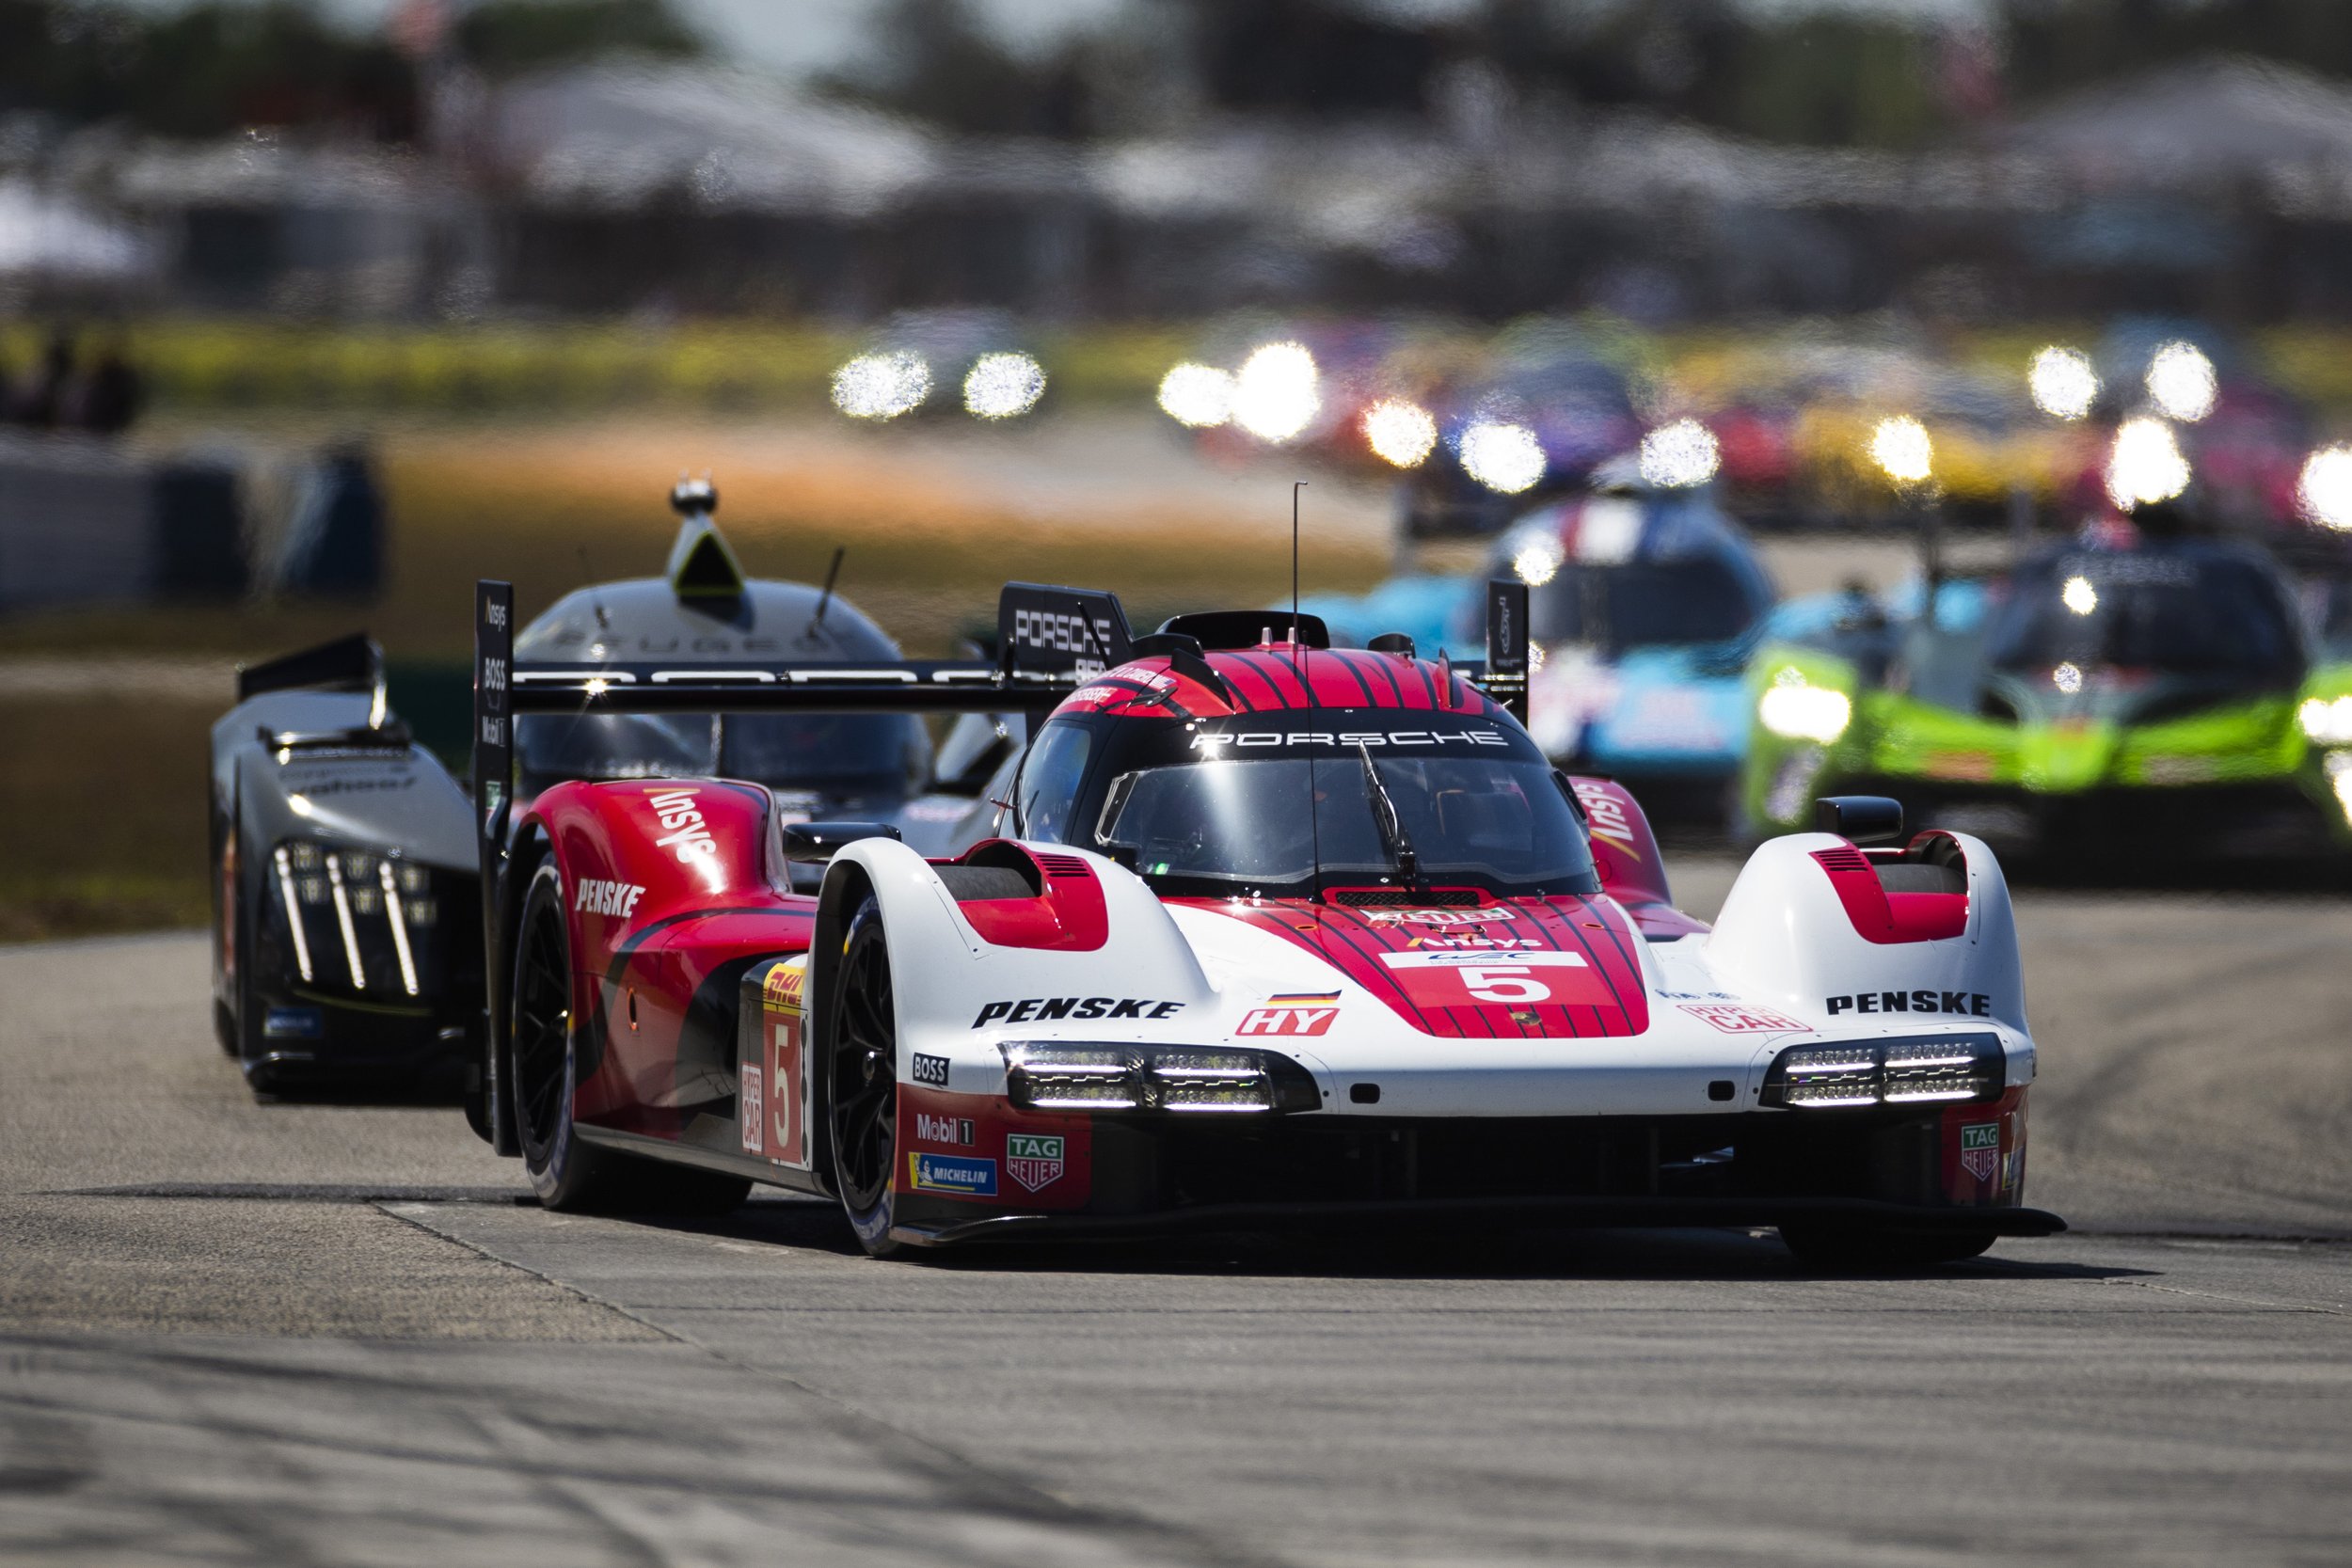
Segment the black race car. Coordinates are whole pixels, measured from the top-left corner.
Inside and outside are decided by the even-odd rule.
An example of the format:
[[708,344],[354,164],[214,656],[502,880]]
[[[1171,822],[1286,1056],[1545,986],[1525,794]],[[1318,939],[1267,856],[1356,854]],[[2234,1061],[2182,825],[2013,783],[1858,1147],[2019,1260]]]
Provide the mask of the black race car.
[[[237,705],[214,727],[211,768],[215,1018],[218,1039],[259,1094],[339,1085],[459,1089],[478,1053],[483,998],[479,873],[472,806],[466,789],[389,706],[380,649],[361,635],[241,671]],[[1019,737],[989,715],[969,715],[940,753],[956,774],[935,779],[930,732],[912,713],[660,714],[527,717],[515,735],[520,800],[562,781],[721,772],[767,784],[790,816],[901,821],[913,842],[948,830]],[[517,657],[583,665],[683,658],[713,680],[740,666],[831,668],[901,657],[884,631],[826,586],[748,579],[711,518],[717,497],[707,483],[688,483],[672,495],[683,520],[664,577],[597,584],[563,597],[516,637]]]

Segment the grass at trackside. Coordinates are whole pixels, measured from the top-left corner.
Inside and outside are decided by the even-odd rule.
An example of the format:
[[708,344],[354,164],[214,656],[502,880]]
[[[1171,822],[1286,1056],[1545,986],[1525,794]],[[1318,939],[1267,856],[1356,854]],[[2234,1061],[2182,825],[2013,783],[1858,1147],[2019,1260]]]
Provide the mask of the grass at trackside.
[[[1110,523],[1027,506],[1020,483],[960,488],[955,468],[904,465],[888,440],[808,439],[806,432],[833,433],[830,420],[800,421],[796,441],[776,443],[759,423],[660,420],[393,424],[375,439],[391,522],[388,586],[375,603],[299,602],[64,610],[0,619],[0,653],[268,656],[365,626],[397,657],[462,660],[469,644],[470,582],[483,575],[512,579],[526,615],[584,582],[660,573],[676,525],[661,498],[687,461],[717,462],[723,499],[719,522],[753,575],[819,581],[837,544],[848,550],[840,590],[916,654],[947,654],[963,627],[993,623],[996,587],[1009,578],[1084,582],[1120,591],[1137,621],[1206,604],[1270,603],[1289,591],[1288,535],[1276,515],[1245,532],[1193,496],[1162,499],[1141,480],[1135,501]],[[1390,561],[1357,534],[1308,542],[1304,559],[1310,588],[1362,589],[1385,575]]]
[[183,702],[104,702],[42,698],[0,700],[0,732],[8,735],[8,762],[0,768],[0,818],[15,826],[0,875],[0,942],[199,925],[207,918],[205,806],[208,732],[216,713]]
[[[511,577],[527,614],[584,581],[660,572],[676,523],[660,500],[679,464],[671,445],[687,421],[642,430],[603,422],[466,430],[444,424],[390,430],[380,443],[393,526],[390,580],[380,601],[64,611],[0,619],[0,656],[269,656],[366,626],[397,659],[462,663],[469,643],[470,580],[481,575]],[[996,587],[1009,578],[1093,583],[1120,591],[1138,625],[1202,604],[1270,604],[1288,592],[1288,534],[1272,526],[1243,535],[1193,501],[1154,509],[1143,483],[1135,507],[1108,524],[1021,513],[1018,486],[983,496],[895,471],[886,444],[819,462],[755,462],[752,444],[722,477],[721,524],[753,574],[818,580],[837,542],[850,549],[840,589],[917,654],[951,653],[960,628],[993,624]],[[219,705],[130,697],[122,701],[0,698],[0,721],[13,741],[0,764],[0,806],[20,828],[0,878],[0,942],[197,925],[206,918],[204,790],[208,731]],[[1307,548],[1309,585],[1362,588],[1380,578],[1389,562],[1359,538]]]

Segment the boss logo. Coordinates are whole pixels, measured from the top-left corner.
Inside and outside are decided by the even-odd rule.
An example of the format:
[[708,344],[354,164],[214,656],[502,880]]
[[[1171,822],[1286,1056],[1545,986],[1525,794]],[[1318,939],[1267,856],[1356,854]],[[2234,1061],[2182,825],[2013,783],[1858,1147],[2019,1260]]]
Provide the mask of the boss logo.
[[1916,989],[1909,991],[1886,991],[1828,996],[1827,1012],[1834,1017],[1845,1012],[1870,1014],[1899,1012],[1943,1013],[1982,1017],[1991,1017],[1989,994]]
[[944,1088],[949,1085],[949,1063],[946,1058],[915,1053],[912,1057],[911,1077],[914,1083]]

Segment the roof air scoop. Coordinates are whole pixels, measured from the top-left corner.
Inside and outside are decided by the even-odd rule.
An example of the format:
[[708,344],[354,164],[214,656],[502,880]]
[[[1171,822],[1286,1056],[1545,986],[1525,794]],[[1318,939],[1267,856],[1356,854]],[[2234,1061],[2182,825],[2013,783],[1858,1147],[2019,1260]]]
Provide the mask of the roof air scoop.
[[737,558],[711,520],[719,499],[714,486],[707,476],[699,481],[682,477],[671,493],[671,504],[682,519],[665,571],[676,596],[681,599],[733,599],[744,593],[745,577]]

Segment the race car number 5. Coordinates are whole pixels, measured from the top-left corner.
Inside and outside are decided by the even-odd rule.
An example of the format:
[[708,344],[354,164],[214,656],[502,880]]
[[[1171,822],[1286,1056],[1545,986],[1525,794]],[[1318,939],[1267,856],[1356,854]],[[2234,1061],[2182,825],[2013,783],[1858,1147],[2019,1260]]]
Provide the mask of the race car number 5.
[[1531,977],[1530,971],[1523,967],[1471,968],[1459,971],[1465,990],[1475,1000],[1504,1003],[1531,1003],[1547,1001],[1552,996],[1549,987]]
[[1480,1003],[1591,1005],[1612,999],[1605,982],[1579,953],[1554,950],[1423,950],[1383,953],[1381,958],[1409,1000],[1417,1006],[1458,1006]]

